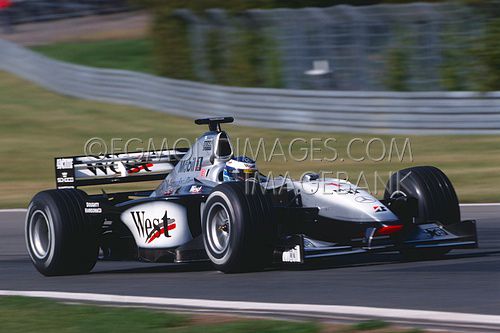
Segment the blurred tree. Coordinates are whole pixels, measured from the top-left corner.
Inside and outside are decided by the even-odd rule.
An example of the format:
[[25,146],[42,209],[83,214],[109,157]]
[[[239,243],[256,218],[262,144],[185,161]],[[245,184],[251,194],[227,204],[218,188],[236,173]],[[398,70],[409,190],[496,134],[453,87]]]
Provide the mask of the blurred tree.
[[441,40],[442,48],[440,69],[441,85],[445,90],[454,91],[459,91],[466,90],[470,83],[467,74],[469,71],[468,65],[470,61],[471,52],[470,48],[469,37],[460,33],[456,24],[451,24],[446,27],[442,33]]
[[182,79],[193,80],[197,79],[193,72],[193,67],[191,49],[189,42],[187,26],[181,18],[177,17],[171,16],[169,12],[164,12],[158,11],[154,17],[154,22],[152,28],[153,47],[155,67],[156,71],[161,75],[173,78]]
[[471,79],[474,84],[474,88],[484,91],[500,91],[500,0],[465,0],[467,4],[472,5],[476,12],[483,17],[482,23],[484,23],[483,34],[478,36],[473,42],[472,50],[471,52],[475,59],[474,64],[474,72]]
[[206,45],[205,45],[207,65],[211,78],[210,82],[212,83],[227,84],[228,80],[225,69],[227,65],[227,59],[225,49],[223,44],[223,40],[220,29],[215,28],[207,32],[206,38]]
[[[133,3],[142,5],[149,9],[154,15],[152,31],[154,43],[154,55],[156,71],[162,75],[178,79],[203,80],[203,78],[197,77],[193,69],[193,54],[190,43],[187,23],[182,19],[174,14],[175,10],[188,9],[200,16],[205,15],[205,10],[212,8],[224,8],[234,15],[251,8],[297,7],[306,1],[291,1],[255,0],[251,1],[237,0],[232,1],[212,0],[181,1],[177,0],[133,0]],[[275,49],[275,45],[256,27],[247,26],[236,29],[231,40],[225,40],[226,34],[222,34],[218,27],[208,31],[205,41],[206,54],[196,56],[205,56],[210,77],[208,81],[212,83],[248,86],[267,86],[278,87],[281,83],[280,63],[277,59],[278,53]],[[331,1],[311,1],[312,5],[331,4]],[[266,60],[265,54],[272,55]]]
[[487,91],[500,91],[500,18],[496,18],[489,21],[486,25],[484,35],[478,38],[476,46],[473,50],[473,52],[476,57],[478,71],[476,74],[476,78],[480,90]]
[[397,91],[409,91],[408,81],[410,76],[409,62],[411,55],[409,51],[411,42],[408,32],[403,27],[399,27],[398,34],[395,44],[388,50],[386,57],[385,72],[386,70],[385,83],[386,87],[390,90]]

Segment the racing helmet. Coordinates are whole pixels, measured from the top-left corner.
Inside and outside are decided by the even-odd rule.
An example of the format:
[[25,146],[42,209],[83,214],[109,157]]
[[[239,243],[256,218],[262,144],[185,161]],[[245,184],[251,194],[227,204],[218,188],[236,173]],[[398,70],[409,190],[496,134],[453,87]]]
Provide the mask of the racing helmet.
[[255,177],[256,173],[257,173],[256,162],[248,157],[244,156],[232,157],[227,163],[223,171],[223,181],[243,181],[247,179]]

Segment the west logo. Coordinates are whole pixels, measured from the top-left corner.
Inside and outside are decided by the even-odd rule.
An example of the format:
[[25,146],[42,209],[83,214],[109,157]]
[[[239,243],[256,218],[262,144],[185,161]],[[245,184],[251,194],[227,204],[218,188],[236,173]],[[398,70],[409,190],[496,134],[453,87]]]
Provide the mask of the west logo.
[[171,237],[169,231],[176,229],[175,219],[168,219],[167,210],[162,218],[150,218],[146,217],[145,211],[132,211],[131,214],[138,233],[142,238],[145,238],[145,243],[150,243],[161,236],[162,234],[166,237]]

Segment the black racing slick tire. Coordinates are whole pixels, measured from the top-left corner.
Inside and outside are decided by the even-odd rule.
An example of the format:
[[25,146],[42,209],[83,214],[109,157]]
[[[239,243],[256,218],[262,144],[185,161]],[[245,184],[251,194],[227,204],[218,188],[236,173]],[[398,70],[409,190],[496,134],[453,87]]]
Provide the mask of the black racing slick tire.
[[215,187],[207,199],[202,216],[202,230],[204,243],[207,254],[216,269],[225,273],[232,273],[261,270],[271,263],[273,249],[272,245],[275,233],[272,215],[272,207],[271,200],[261,192],[260,185],[250,182],[227,182]]
[[61,190],[49,190],[38,193],[32,200],[28,208],[25,226],[26,243],[29,254],[34,265],[41,274],[48,276],[82,274],[90,272],[95,265],[98,257],[98,238],[99,224],[89,215],[84,213],[86,195],[83,191],[72,189],[65,189]]
[[[403,197],[416,199],[416,214],[418,219],[422,221],[439,221],[443,226],[460,222],[460,210],[458,198],[451,182],[447,176],[438,168],[431,166],[419,166],[405,169],[393,174],[387,185],[384,195],[384,199],[388,201],[399,199]],[[445,254],[450,251],[447,249],[402,249],[401,252],[406,258],[411,259],[437,257]],[[396,212],[400,215],[404,215],[404,212]]]

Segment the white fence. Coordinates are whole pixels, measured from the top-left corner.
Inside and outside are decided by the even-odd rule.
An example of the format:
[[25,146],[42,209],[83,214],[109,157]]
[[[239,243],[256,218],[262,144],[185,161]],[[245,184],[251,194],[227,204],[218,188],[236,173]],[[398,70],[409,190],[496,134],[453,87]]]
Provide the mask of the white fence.
[[473,92],[416,92],[406,93],[384,92],[322,91],[226,87],[157,77],[151,75],[127,71],[91,68],[52,60],[9,42],[0,41],[0,70],[8,71],[58,93],[86,99],[132,105],[190,118],[214,116],[234,116],[239,124],[279,129],[324,132],[350,132],[392,134],[500,134],[500,92],[483,93]]

